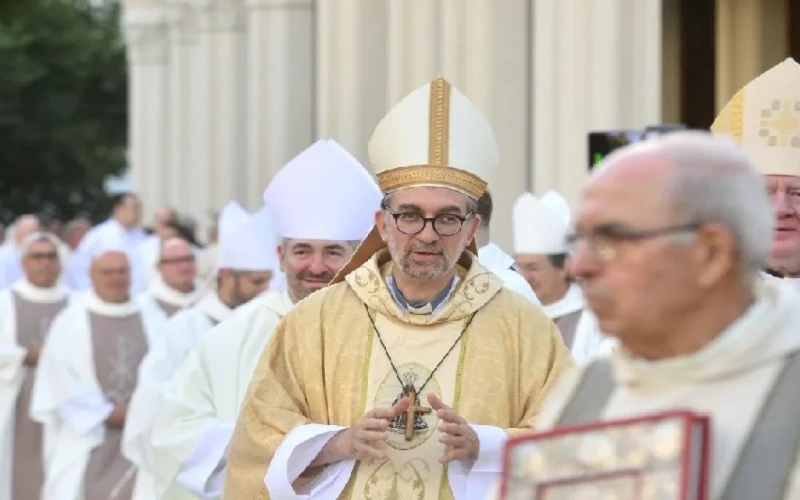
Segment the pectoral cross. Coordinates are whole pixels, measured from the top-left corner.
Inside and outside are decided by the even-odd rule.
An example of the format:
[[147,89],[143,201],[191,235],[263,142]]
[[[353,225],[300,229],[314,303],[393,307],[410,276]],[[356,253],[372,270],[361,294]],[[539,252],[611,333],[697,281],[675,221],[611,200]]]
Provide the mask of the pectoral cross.
[[417,394],[415,390],[411,389],[407,391],[406,397],[410,399],[410,404],[406,411],[405,436],[406,441],[411,441],[413,438],[415,430],[415,421],[417,414],[430,414],[433,409],[425,407],[417,406]]

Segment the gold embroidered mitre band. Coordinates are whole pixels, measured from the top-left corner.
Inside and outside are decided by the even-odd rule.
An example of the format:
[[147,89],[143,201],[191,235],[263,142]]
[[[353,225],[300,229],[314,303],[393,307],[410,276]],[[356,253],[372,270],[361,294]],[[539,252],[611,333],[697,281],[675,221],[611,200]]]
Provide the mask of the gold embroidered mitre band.
[[[409,94],[390,110],[377,126],[368,145],[369,158],[376,175],[380,189],[385,194],[416,187],[443,187],[460,192],[476,200],[486,192],[488,175],[499,163],[499,153],[495,137],[490,124],[473,103],[443,78],[438,78]],[[374,226],[349,261],[332,280],[332,284],[343,281],[345,276],[362,265],[386,245]],[[474,239],[467,247],[468,251],[477,256],[477,247]]]
[[789,58],[765,72],[740,89],[723,108],[711,126],[711,131],[716,134],[728,135],[744,148],[763,175],[779,175],[800,176],[800,64]]
[[376,128],[369,143],[369,157],[381,189],[386,194],[413,187],[445,187],[461,192],[475,199],[480,198],[486,190],[488,175],[499,163],[499,153],[491,125],[472,102],[443,78],[438,78],[408,95],[389,111]]

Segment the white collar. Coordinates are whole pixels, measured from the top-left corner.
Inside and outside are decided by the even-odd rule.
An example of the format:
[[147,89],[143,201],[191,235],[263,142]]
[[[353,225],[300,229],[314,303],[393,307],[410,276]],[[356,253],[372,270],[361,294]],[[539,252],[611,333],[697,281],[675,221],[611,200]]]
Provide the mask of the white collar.
[[198,310],[206,314],[214,320],[218,322],[221,322],[230,317],[234,310],[221,301],[217,293],[209,293],[194,307]]
[[48,288],[43,288],[32,284],[24,277],[15,283],[10,287],[24,298],[33,302],[46,303],[52,303],[60,301],[67,297],[70,291],[66,288],[61,281],[57,282],[55,286]]
[[542,306],[542,309],[547,316],[552,319],[556,319],[580,310],[584,307],[584,300],[580,288],[575,284],[571,284],[568,289],[566,294],[560,299],[550,304]]
[[491,242],[478,249],[478,257],[479,263],[488,268],[509,269],[515,264],[515,260],[503,251],[500,247]]
[[140,312],[140,308],[138,304],[132,300],[122,303],[111,303],[104,301],[91,289],[86,295],[85,307],[89,310],[102,316],[121,317],[128,316]]
[[195,288],[191,292],[185,293],[181,292],[170,287],[165,283],[160,275],[155,275],[147,291],[155,298],[174,306],[182,308],[188,307],[197,302],[202,294],[200,285],[195,282]]

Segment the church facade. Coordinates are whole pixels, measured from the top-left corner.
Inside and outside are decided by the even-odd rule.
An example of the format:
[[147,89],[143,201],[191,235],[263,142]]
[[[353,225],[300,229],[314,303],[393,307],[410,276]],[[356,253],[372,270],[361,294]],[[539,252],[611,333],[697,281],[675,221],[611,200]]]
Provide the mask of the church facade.
[[133,0],[124,0],[130,71],[130,161],[133,187],[142,193],[147,211],[167,203],[192,213],[199,221],[233,198],[256,210],[264,187],[282,164],[320,137],[333,137],[367,165],[367,144],[373,128],[384,113],[406,93],[441,74],[470,97],[495,126],[503,161],[500,175],[489,183],[495,199],[494,239],[508,251],[511,241],[510,208],[521,191],[543,192],[556,188],[575,204],[587,169],[587,132],[591,130],[631,129],[664,122],[684,122],[694,127],[709,126],[716,111],[744,82],[798,50],[792,27],[799,24],[788,0],[733,1],[727,0],[558,0]]

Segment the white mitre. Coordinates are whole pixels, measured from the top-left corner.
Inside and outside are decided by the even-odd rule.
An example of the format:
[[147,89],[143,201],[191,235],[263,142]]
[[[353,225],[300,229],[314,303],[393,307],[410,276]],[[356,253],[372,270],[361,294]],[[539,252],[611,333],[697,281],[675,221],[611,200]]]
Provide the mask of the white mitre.
[[552,190],[548,190],[540,199],[541,203],[551,211],[552,213],[557,214],[564,226],[569,227],[572,221],[572,217],[571,210],[567,201],[559,192]]
[[279,268],[276,250],[277,243],[273,226],[267,207],[262,207],[256,214],[248,215],[245,211],[245,220],[240,219],[240,214],[236,214],[236,219],[229,221],[235,224],[235,228],[225,227],[226,223],[224,209],[220,223],[218,269],[231,269],[241,271],[275,271]]
[[[405,189],[419,187],[443,187],[463,193],[475,200],[484,194],[491,172],[499,165],[500,159],[496,138],[489,122],[472,102],[443,78],[437,78],[410,93],[389,111],[376,127],[368,145],[369,158],[382,193],[386,195]],[[333,282],[342,281],[347,274],[360,266],[386,245],[374,227],[347,264],[337,275]],[[474,255],[478,254],[474,239],[467,249]]]
[[382,195],[377,185],[366,169],[349,153],[334,141],[322,139],[316,142],[290,161],[278,171],[264,192],[264,202],[275,224],[277,234],[284,238],[297,239],[339,241],[362,241],[373,225],[375,211],[379,208]]
[[764,175],[777,175],[800,176],[800,65],[791,58],[787,59],[763,73],[737,92],[723,108],[711,126],[711,131],[716,134],[728,135],[744,148],[759,170]]
[[515,254],[526,254],[549,255],[566,253],[566,238],[569,226],[569,214],[565,217],[560,203],[545,203],[532,194],[525,192],[515,202],[512,213],[514,249]]

